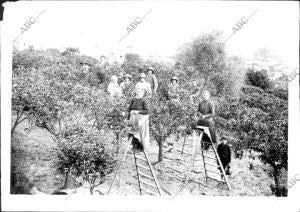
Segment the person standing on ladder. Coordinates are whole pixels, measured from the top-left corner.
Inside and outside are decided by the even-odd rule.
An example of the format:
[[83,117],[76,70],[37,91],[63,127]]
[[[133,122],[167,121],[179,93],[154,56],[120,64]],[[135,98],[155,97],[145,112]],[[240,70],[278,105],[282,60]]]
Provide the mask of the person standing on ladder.
[[[209,131],[211,136],[211,139],[214,144],[217,144],[217,140],[216,135],[214,123],[213,119],[215,115],[215,108],[213,103],[210,99],[210,93],[208,90],[204,90],[206,91],[203,91],[202,96],[203,100],[199,103],[197,113],[199,118],[197,122],[197,126],[200,126],[209,127]],[[204,149],[206,149],[210,146],[206,146],[206,148]]]
[[129,120],[129,125],[131,126],[132,130],[129,134],[133,136],[133,144],[137,147],[135,148],[142,150],[144,147],[144,149],[148,149],[150,140],[149,131],[149,108],[147,104],[147,103],[143,97],[144,95],[144,90],[142,89],[137,89],[136,92],[136,97],[131,100],[128,110],[129,112],[128,118]]

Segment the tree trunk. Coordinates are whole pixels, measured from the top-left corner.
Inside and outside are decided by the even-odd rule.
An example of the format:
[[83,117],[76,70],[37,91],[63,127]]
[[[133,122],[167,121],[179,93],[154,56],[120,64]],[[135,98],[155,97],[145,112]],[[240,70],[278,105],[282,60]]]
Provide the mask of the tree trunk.
[[64,189],[68,189],[70,188],[72,189],[76,187],[74,178],[73,177],[71,173],[71,171],[68,171],[66,175],[64,186]]
[[23,113],[22,111],[20,115],[18,111],[17,113],[17,117],[15,121],[14,126],[12,128],[10,132],[12,137],[13,133],[14,135],[15,130],[19,124],[20,122],[19,123],[21,116],[22,118]]
[[274,171],[273,172],[274,178],[276,189],[279,189],[279,170],[277,168],[273,167]]
[[158,156],[158,162],[164,161],[163,160],[163,139],[161,135],[158,140],[158,145],[159,149]]
[[13,128],[11,130],[11,137],[13,135],[16,128],[18,124],[18,120],[17,119],[14,123]]
[[116,139],[119,143],[120,137],[120,132],[115,132]]

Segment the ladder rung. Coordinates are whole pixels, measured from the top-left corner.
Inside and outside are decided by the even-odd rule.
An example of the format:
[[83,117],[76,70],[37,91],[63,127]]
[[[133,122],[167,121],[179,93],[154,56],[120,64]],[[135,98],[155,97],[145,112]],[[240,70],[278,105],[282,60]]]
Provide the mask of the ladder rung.
[[141,172],[139,172],[139,176],[140,175],[149,179],[150,179],[154,180],[152,176],[146,174]]
[[142,183],[152,187],[156,189],[157,189],[156,185],[149,183],[140,179],[139,181]]
[[192,157],[192,154],[178,149],[176,147],[175,150],[179,152],[183,152],[185,154],[191,155]]
[[185,151],[179,151],[181,152],[188,155],[192,156],[194,155]]
[[213,144],[210,142],[200,141],[203,143],[209,144]]
[[147,161],[145,158],[143,158],[136,156],[136,158],[140,160]]
[[215,167],[219,168],[219,166],[214,164],[208,163],[204,161],[205,164]]
[[206,149],[208,150],[203,150],[209,152],[214,152],[214,150],[212,149]]
[[208,169],[206,169],[206,171],[210,171],[209,172],[217,174],[222,176],[224,174],[216,172],[215,172]]
[[224,180],[216,178],[209,176],[206,177],[219,181],[227,183],[224,181]]
[[217,160],[217,158],[210,157],[205,155],[203,155],[203,157],[211,159]]
[[191,138],[186,138],[186,141],[193,141],[195,139]]
[[154,192],[147,189],[142,186],[140,186],[141,190],[142,190],[154,195],[156,195],[158,194]]
[[139,167],[140,167],[149,171],[151,171],[150,168],[144,166],[137,163],[136,165]]

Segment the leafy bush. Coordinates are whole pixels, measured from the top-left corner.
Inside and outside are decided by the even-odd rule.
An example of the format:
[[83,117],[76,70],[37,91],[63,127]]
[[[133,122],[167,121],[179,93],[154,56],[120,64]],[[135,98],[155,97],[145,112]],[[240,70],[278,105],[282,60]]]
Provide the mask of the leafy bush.
[[216,119],[217,122],[217,126],[222,127],[226,130],[234,131],[238,139],[234,143],[234,148],[235,152],[240,152],[244,150],[254,150],[260,154],[260,158],[263,162],[272,166],[275,185],[279,188],[279,178],[281,169],[287,169],[288,122],[288,112],[287,101],[279,98],[273,95],[254,88],[249,87],[245,89],[246,93],[243,94],[238,98],[225,97],[220,103],[221,107],[218,108],[217,113],[220,117]]
[[71,174],[79,181],[85,182],[89,183],[91,195],[93,193],[94,188],[104,182],[105,176],[114,170],[116,163],[118,146],[108,134],[100,133],[98,131],[85,129],[79,126],[74,126],[65,132],[65,136],[58,139],[56,148],[55,149],[57,159],[56,159],[54,164],[58,171],[63,174]]
[[265,89],[271,88],[271,82],[269,78],[266,70],[256,71],[253,69],[248,69],[247,73],[246,74],[246,80],[247,84]]

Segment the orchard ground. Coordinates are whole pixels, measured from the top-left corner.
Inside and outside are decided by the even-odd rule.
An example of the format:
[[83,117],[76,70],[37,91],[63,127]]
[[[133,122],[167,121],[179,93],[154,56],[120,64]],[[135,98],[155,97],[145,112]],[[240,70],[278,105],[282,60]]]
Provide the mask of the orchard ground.
[[[51,151],[55,144],[49,133],[37,127],[33,129],[31,133],[27,135],[26,130],[27,125],[26,121],[17,127],[16,132],[12,138],[12,164],[15,164],[18,171],[24,173],[27,178],[41,191],[50,194],[55,191],[62,189],[64,185],[65,176],[58,174],[52,164]],[[257,159],[255,161],[254,169],[249,171],[249,164],[248,160],[245,156],[241,159],[232,158],[231,169],[234,173],[228,177],[232,191],[228,191],[225,184],[209,179],[206,183],[203,166],[202,159],[200,152],[196,158],[195,171],[191,174],[190,179],[183,187],[183,188],[177,195],[220,195],[224,196],[228,195],[233,196],[271,196],[270,184],[273,184],[273,180],[269,175],[271,167],[262,163]],[[156,175],[161,186],[172,194],[176,194],[183,184],[189,164],[184,161],[190,156],[183,157],[179,151],[173,150],[165,152],[163,162],[154,165]],[[133,155],[132,151],[130,150],[125,163],[123,164],[121,174],[121,182],[117,180],[112,190],[111,194],[129,195],[138,195],[139,191]],[[151,161],[155,162],[157,158],[158,147],[155,141],[152,140],[148,155]],[[113,174],[109,174],[104,184],[95,189],[105,194],[108,190],[113,176]],[[177,143],[174,135],[167,141],[166,146],[165,150],[173,146],[167,144],[168,143],[181,148],[182,138]],[[286,180],[286,175],[281,178]]]

